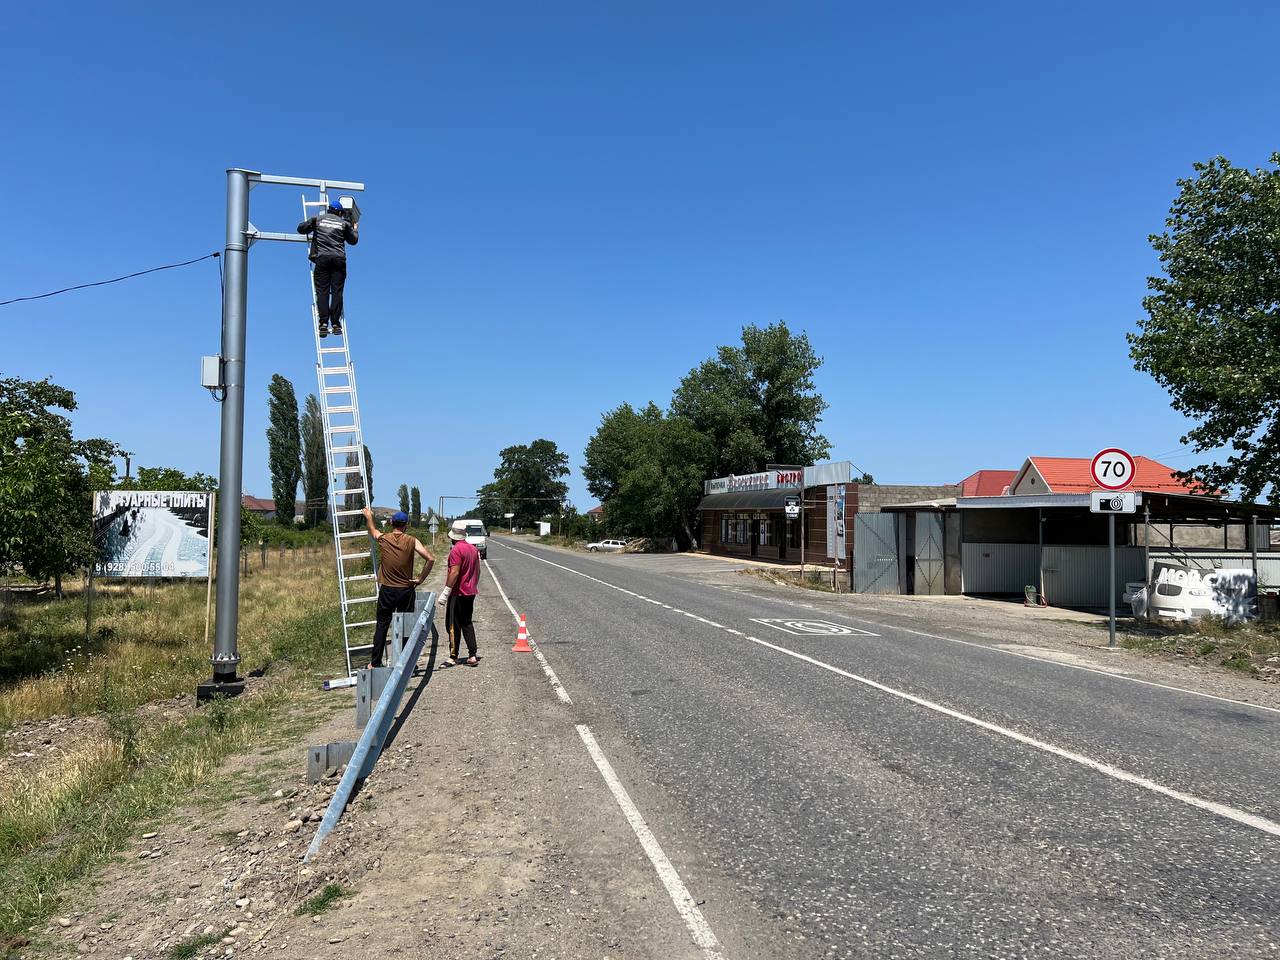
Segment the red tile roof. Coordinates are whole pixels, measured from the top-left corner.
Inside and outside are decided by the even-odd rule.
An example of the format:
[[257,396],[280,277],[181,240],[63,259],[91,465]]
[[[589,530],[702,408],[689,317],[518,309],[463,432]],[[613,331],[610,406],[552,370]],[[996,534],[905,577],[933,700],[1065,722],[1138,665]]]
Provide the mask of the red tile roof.
[[[1091,476],[1091,458],[1029,457],[1028,464],[1034,464],[1052,493],[1085,493],[1098,488]],[[1129,489],[1152,492],[1204,494],[1204,489],[1175,477],[1173,468],[1146,457],[1135,456],[1135,480]],[[1024,464],[1018,475],[1019,480],[1028,467]]]
[[1019,471],[1013,470],[987,470],[977,471],[960,482],[962,497],[987,496],[998,496],[1003,495]]
[[254,497],[250,495],[242,495],[242,509],[257,512],[275,512],[276,507],[274,500]]
[[595,515],[602,516],[604,512],[604,509],[602,505],[598,505],[594,507],[587,511],[587,515]]

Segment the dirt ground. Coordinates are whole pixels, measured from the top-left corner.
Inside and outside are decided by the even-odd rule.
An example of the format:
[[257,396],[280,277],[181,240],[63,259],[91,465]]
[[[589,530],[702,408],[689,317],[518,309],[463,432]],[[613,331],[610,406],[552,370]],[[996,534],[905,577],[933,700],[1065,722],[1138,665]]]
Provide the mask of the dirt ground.
[[[427,649],[405,702],[413,705],[365,786],[313,862],[304,865],[302,857],[338,780],[336,773],[315,786],[305,783],[305,745],[355,737],[353,689],[311,695],[347,706],[302,739],[245,757],[221,772],[218,786],[138,835],[132,847],[77,893],[81,909],[54,919],[46,935],[56,950],[91,956],[149,958],[257,955],[300,957],[562,958],[678,958],[696,955],[647,861],[540,672],[512,653],[512,619],[490,582],[477,605],[482,664],[440,669],[445,647]],[[298,907],[331,884],[340,884],[345,894],[313,917]]]

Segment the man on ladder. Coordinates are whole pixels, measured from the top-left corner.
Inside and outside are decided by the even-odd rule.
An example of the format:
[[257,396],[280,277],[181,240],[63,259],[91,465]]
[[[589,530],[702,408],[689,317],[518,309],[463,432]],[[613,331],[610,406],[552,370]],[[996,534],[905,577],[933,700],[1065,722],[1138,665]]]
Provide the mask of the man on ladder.
[[334,335],[342,336],[343,293],[346,276],[346,244],[354,245],[358,243],[358,224],[353,226],[339,198],[334,198],[323,215],[309,218],[298,225],[298,233],[311,236],[309,259],[314,263],[313,274],[317,305],[319,337],[327,337],[331,322]]

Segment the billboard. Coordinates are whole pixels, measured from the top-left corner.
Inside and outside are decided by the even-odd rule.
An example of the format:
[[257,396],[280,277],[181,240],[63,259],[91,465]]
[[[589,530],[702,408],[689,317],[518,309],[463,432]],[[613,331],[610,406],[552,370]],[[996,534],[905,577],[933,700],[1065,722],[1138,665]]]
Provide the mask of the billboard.
[[1207,616],[1216,616],[1232,621],[1254,618],[1257,581],[1251,568],[1224,568],[1204,570],[1164,560],[1155,560],[1152,566],[1152,581],[1148,593],[1147,616],[1185,621]]
[[98,491],[94,494],[93,533],[95,550],[94,575],[98,577],[138,578],[160,577],[181,578],[206,578],[209,574],[212,507],[215,493],[207,491],[117,491]]

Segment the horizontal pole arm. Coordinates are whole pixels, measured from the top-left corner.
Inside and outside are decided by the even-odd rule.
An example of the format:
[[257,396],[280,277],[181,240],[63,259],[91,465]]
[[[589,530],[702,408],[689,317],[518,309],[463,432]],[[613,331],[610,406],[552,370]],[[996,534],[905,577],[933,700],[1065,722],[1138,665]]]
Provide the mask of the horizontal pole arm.
[[308,236],[294,233],[286,233],[255,231],[250,231],[246,233],[250,240],[269,240],[307,243],[310,239]]
[[365,187],[364,183],[312,178],[303,178],[271,175],[251,172],[247,178],[252,182],[287,185],[321,187],[340,190],[363,191]]

